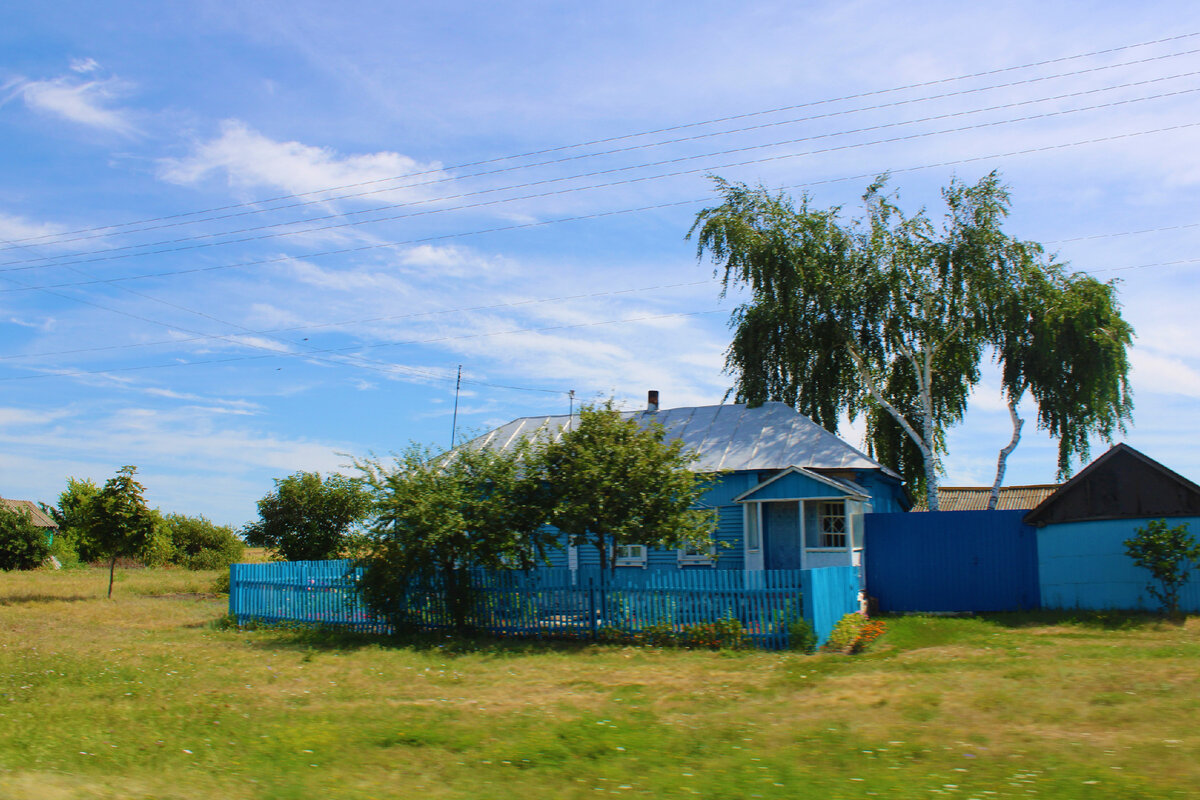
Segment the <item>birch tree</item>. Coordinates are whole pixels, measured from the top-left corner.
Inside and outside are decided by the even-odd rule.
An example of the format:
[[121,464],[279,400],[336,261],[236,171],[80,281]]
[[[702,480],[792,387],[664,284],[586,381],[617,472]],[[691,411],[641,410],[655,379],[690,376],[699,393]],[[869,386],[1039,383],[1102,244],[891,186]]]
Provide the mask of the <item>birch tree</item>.
[[1002,229],[1011,199],[994,172],[972,186],[955,180],[943,190],[945,216],[935,223],[924,210],[907,216],[886,191],[886,175],[869,186],[864,196],[866,218],[843,224],[840,209],[814,210],[805,196],[797,206],[788,196],[716,179],[725,203],[701,211],[688,235],[697,237],[699,258],[712,257],[726,292],[733,286],[751,295],[733,314],[734,340],[727,354],[727,369],[735,375],[737,400],[754,404],[773,399],[784,400],[835,433],[840,413],[868,413],[869,450],[891,458],[905,477],[925,491],[929,509],[937,510],[937,485],[947,428],[962,419],[988,341],[991,307],[1009,284],[1017,257],[1031,246],[1008,237]]
[[1000,451],[988,507],[995,509],[1008,458],[1020,441],[1024,421],[1017,409],[1027,393],[1037,405],[1037,426],[1058,441],[1057,475],[1060,480],[1070,477],[1073,459],[1088,460],[1093,435],[1108,441],[1132,418],[1133,402],[1128,377],[1130,365],[1127,352],[1134,330],[1121,316],[1115,282],[1102,282],[1085,274],[1067,274],[1063,265],[1027,257],[1007,298],[997,305],[992,339],[1002,371],[1002,387],[1013,427],[1010,442]]

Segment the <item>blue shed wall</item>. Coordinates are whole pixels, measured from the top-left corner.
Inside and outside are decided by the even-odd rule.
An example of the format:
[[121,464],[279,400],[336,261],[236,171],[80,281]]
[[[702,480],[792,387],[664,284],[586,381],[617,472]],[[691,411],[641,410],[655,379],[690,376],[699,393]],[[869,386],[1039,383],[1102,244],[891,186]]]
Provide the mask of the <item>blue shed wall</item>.
[[865,515],[864,571],[867,593],[878,600],[882,611],[895,612],[914,611],[979,612],[1038,608],[1039,603],[1038,562],[1038,539],[1033,528],[1021,522],[1026,511],[961,511],[953,512],[870,514]]
[[[1124,541],[1136,535],[1135,529],[1146,525],[1150,519],[1123,519],[1052,524],[1037,530],[1041,597],[1044,607],[1062,609],[1134,609],[1157,610],[1158,604],[1146,590],[1151,574],[1137,567],[1125,553]],[[1181,607],[1187,612],[1200,613],[1200,567],[1196,567],[1182,592]],[[1191,533],[1200,539],[1200,517],[1167,518],[1170,527],[1186,523]]]

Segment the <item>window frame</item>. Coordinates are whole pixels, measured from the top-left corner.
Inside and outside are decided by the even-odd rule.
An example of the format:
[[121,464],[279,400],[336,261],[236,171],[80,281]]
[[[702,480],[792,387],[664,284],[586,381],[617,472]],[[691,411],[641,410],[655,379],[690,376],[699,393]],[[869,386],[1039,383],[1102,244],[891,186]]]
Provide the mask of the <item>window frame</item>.
[[[612,549],[613,562],[616,567],[646,567],[648,562],[648,546],[644,544],[630,543],[628,544],[614,544]],[[640,556],[627,555],[625,556],[620,555],[621,550],[628,548],[640,548]]]
[[[817,514],[818,536],[819,549],[830,549],[845,550],[849,548],[850,542],[849,518],[845,499],[818,501]],[[840,520],[840,530],[828,530],[826,522]],[[840,513],[829,513],[834,506],[840,507]]]

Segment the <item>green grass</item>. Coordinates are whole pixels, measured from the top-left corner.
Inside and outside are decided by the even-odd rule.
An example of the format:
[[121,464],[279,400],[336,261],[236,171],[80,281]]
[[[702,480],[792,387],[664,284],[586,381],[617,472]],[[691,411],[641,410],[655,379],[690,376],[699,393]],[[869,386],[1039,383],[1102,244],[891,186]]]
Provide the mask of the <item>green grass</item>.
[[665,650],[429,636],[402,642],[313,629],[240,631],[221,624],[226,601],[206,593],[214,574],[145,569],[122,574],[112,601],[104,600],[107,574],[96,569],[0,575],[0,798],[576,798],[610,794],[647,797],[764,798],[1112,798],[1199,797],[1200,620],[1179,627],[1147,617],[1045,614],[975,618],[898,618],[871,651],[858,656]]

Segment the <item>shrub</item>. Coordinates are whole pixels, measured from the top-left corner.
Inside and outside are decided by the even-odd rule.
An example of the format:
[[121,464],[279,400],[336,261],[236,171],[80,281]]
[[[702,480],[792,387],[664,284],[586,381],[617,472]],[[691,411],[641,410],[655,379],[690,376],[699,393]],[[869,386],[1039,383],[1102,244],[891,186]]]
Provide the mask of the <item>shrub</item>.
[[180,514],[167,514],[163,521],[172,550],[169,558],[171,562],[192,570],[205,570],[226,569],[244,556],[245,545],[229,526],[217,526],[203,516],[191,517]]
[[1169,529],[1165,519],[1152,520],[1143,528],[1135,528],[1136,535],[1124,542],[1126,553],[1134,562],[1136,566],[1147,569],[1158,585],[1152,582],[1147,585],[1147,590],[1160,604],[1162,612],[1172,618],[1177,617],[1180,591],[1189,578],[1190,571],[1194,563],[1200,563],[1200,546],[1189,532],[1187,522]]
[[820,649],[825,652],[852,654],[860,652],[868,645],[884,633],[886,626],[882,620],[871,620],[864,614],[856,612],[844,615],[836,624],[827,642]]
[[789,649],[810,654],[816,651],[818,641],[818,637],[807,620],[800,618],[790,621],[787,626],[788,642]]
[[12,509],[0,502],[0,570],[24,570],[33,569],[41,565],[50,554],[49,540],[46,532],[34,524],[28,511]]

